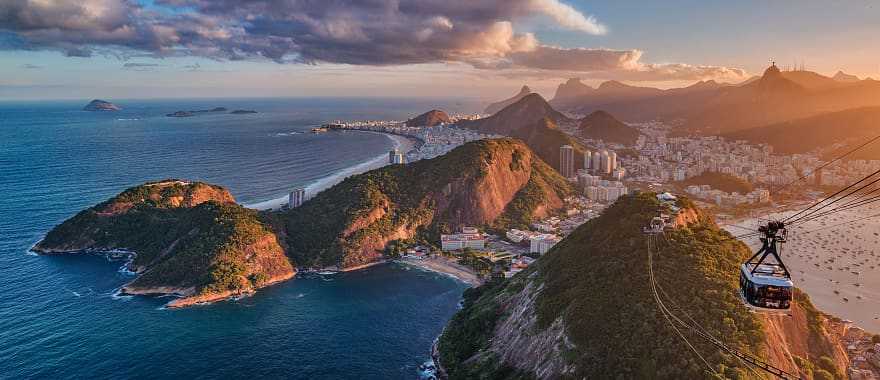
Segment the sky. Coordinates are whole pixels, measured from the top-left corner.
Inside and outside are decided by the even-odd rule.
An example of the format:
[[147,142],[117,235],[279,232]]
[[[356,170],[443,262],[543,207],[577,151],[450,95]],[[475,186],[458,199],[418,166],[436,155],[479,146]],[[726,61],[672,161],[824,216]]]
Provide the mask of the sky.
[[880,0],[818,1],[804,0],[744,1],[423,0],[1,0],[0,5],[0,99],[168,98],[173,97],[371,96],[448,97],[495,99],[512,95],[525,83],[550,99],[557,85],[573,76],[595,86],[607,79],[665,88],[683,86],[703,79],[737,83],[762,72],[772,59],[782,66],[803,65],[809,70],[832,76],[838,69],[862,77],[880,78]]

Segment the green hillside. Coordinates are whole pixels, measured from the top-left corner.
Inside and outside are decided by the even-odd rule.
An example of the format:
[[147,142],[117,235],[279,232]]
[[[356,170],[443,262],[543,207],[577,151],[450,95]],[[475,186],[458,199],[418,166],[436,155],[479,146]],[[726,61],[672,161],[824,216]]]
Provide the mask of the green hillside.
[[[700,361],[691,354],[657,309],[650,286],[647,264],[649,239],[639,231],[655,215],[658,204],[652,193],[623,197],[599,217],[582,226],[538,261],[537,268],[523,272],[507,282],[490,284],[465,294],[465,306],[450,322],[440,340],[441,361],[452,378],[503,378],[507,374],[523,374],[512,368],[523,363],[509,363],[499,359],[489,348],[501,332],[493,330],[508,314],[522,290],[542,286],[532,306],[536,315],[535,331],[524,334],[528,336],[538,335],[560,321],[572,346],[561,350],[564,361],[573,368],[560,377],[605,379],[612,378],[650,378],[681,379],[712,378]],[[747,247],[733,240],[723,240],[729,235],[701,216],[695,223],[670,233],[655,249],[654,269],[660,285],[708,331],[733,346],[748,352],[761,353],[764,337],[761,323],[741,305],[737,295],[737,265],[748,256]],[[721,354],[710,344],[694,339],[694,344],[719,373],[728,378],[746,378],[749,372],[735,358]]]

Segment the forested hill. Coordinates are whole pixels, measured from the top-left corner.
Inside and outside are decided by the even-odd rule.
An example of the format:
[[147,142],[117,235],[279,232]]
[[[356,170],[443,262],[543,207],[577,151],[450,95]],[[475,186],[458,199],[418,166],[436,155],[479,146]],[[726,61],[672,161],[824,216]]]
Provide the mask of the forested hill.
[[[749,312],[738,299],[738,265],[750,255],[748,249],[719,228],[689,202],[681,203],[686,207],[677,220],[678,227],[654,243],[639,231],[656,213],[658,205],[654,194],[642,194],[622,198],[600,216],[577,229],[527,270],[508,280],[500,280],[466,292],[463,309],[453,317],[438,342],[440,362],[451,379],[484,378],[575,378],[579,379],[640,378],[685,379],[714,378],[702,361],[695,356],[669,326],[656,304],[649,279],[648,250],[654,253],[653,268],[658,283],[671,301],[666,303],[677,305],[710,333],[736,349],[765,357],[769,346],[778,347],[782,342],[768,340],[764,328],[777,322],[764,320]],[[712,344],[694,337],[690,341],[723,378],[753,378],[752,372],[734,357],[723,354]],[[789,349],[790,354],[807,356],[806,362],[817,359],[813,353],[801,353]],[[780,366],[797,372],[790,360]],[[807,326],[799,326],[806,336]]]

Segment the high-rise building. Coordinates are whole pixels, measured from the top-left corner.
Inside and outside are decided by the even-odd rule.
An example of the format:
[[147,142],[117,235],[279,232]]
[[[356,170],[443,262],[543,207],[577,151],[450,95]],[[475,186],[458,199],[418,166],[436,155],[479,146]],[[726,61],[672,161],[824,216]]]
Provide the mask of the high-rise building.
[[584,152],[584,165],[583,165],[585,170],[590,170],[592,165],[592,153],[589,149]]
[[560,148],[560,166],[559,170],[563,177],[568,178],[573,177],[575,172],[574,157],[574,148],[570,145],[562,145]]
[[404,164],[405,162],[404,154],[400,151],[396,149],[394,149],[389,152],[389,163],[392,164]]
[[599,168],[598,173],[606,175],[611,173],[611,165],[610,156],[607,150],[602,150],[600,153],[600,164]]
[[611,169],[612,170],[617,169],[618,165],[617,160],[617,156],[616,152],[612,151],[609,154],[609,158]]
[[601,162],[601,156],[600,152],[594,152],[592,155],[592,163],[591,168],[593,173],[596,174],[600,174]]
[[289,193],[288,203],[288,207],[292,209],[301,206],[305,199],[305,189],[301,188],[297,188]]

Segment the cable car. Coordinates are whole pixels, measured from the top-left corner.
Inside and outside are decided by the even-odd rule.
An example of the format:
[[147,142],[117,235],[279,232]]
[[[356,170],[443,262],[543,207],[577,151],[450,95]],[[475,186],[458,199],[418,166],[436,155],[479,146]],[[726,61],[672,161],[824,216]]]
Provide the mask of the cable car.
[[741,295],[745,302],[754,309],[789,310],[792,298],[792,290],[793,284],[789,276],[782,266],[775,264],[763,264],[745,263],[741,265],[740,281]]
[[[789,272],[778,254],[777,245],[786,241],[786,230],[783,222],[771,221],[765,226],[760,226],[759,230],[763,235],[760,239],[762,243],[761,249],[740,266],[740,295],[746,305],[755,311],[778,312],[783,312],[791,308],[793,285]],[[772,256],[775,262],[765,262],[768,256]]]

